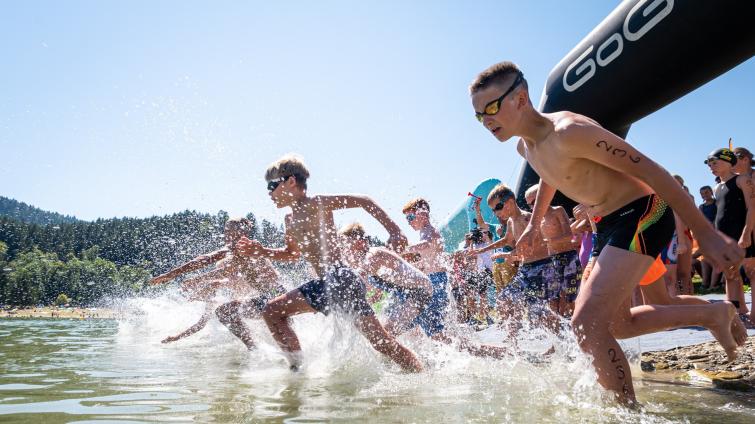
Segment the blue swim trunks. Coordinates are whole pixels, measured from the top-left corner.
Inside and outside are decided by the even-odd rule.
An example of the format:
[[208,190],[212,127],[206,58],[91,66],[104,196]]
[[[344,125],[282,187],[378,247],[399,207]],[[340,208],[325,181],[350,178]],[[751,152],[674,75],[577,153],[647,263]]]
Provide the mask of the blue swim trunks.
[[433,336],[444,330],[444,321],[445,309],[449,302],[447,290],[448,282],[448,277],[446,272],[438,272],[427,275],[431,281],[432,291],[432,295],[429,303],[414,320],[413,323],[420,326],[427,336]]

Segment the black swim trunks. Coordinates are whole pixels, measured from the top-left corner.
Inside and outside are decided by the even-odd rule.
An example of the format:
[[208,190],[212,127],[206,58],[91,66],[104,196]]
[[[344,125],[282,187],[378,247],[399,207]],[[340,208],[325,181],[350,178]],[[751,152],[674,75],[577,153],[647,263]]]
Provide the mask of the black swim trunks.
[[247,299],[239,303],[240,312],[243,317],[250,318],[259,316],[259,314],[265,307],[269,301],[278,296],[286,293],[285,287],[279,285],[269,290],[257,297]]
[[335,310],[346,313],[366,316],[375,314],[366,299],[366,288],[360,277],[351,269],[342,265],[334,265],[327,269],[322,279],[312,280],[302,285],[298,289],[312,308],[326,315]]
[[649,256],[654,259],[668,246],[675,230],[675,221],[673,212],[666,202],[656,195],[652,194],[638,199],[604,217],[596,218],[597,238],[593,248],[593,257],[597,257],[606,245]]

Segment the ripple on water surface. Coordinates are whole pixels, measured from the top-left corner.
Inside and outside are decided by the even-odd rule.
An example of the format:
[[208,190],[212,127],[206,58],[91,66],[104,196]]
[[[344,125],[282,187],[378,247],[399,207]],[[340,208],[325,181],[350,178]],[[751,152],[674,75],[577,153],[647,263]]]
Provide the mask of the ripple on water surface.
[[[212,320],[205,330],[187,339],[164,346],[159,340],[189,327],[202,313],[201,305],[181,303],[168,299],[141,300],[134,306],[145,313],[125,321],[69,321],[32,320],[0,322],[8,346],[1,347],[0,378],[0,420],[36,417],[38,421],[117,422],[172,421],[283,421],[484,422],[752,422],[755,411],[755,401],[727,393],[691,387],[639,382],[636,392],[645,409],[635,413],[606,404],[587,360],[568,343],[557,342],[557,352],[549,362],[533,363],[530,358],[514,357],[499,361],[472,358],[446,346],[412,335],[400,338],[425,362],[427,370],[419,374],[405,374],[378,356],[350,326],[325,316],[301,316],[293,320],[306,355],[301,373],[290,373],[262,322],[249,319],[259,349],[249,352],[218,323]],[[535,346],[553,341],[536,334],[528,340]],[[20,345],[16,341],[42,336],[43,343]],[[487,339],[499,337],[495,332],[483,335]]]

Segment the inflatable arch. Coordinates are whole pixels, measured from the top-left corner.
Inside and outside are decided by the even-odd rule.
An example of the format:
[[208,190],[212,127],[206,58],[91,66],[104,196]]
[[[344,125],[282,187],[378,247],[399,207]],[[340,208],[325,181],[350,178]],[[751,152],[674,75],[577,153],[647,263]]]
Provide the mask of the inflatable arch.
[[[625,138],[632,123],[652,113],[752,57],[755,53],[755,0],[625,0],[576,46],[549,74],[541,100],[540,111],[545,112],[567,110],[586,115],[596,120],[609,130]],[[524,208],[524,193],[528,187],[538,182],[539,177],[525,161],[519,176],[516,192],[519,204]],[[554,203],[565,206],[570,214],[574,202],[557,192]]]

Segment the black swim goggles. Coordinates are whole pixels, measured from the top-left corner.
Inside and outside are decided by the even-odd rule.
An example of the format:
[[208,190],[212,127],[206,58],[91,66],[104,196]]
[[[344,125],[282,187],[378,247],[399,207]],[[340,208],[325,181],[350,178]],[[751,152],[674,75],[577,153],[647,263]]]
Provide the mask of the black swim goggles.
[[269,192],[271,192],[275,191],[278,186],[289,178],[290,177],[280,177],[280,178],[273,180],[267,182],[267,188]]
[[512,193],[504,193],[496,205],[493,207],[493,211],[498,211],[502,210],[504,206],[506,201],[512,198],[514,198],[514,194]]
[[499,112],[501,104],[504,98],[509,94],[524,80],[523,75],[520,71],[516,78],[511,86],[501,96],[485,105],[483,112],[475,112],[475,115],[478,121],[482,123],[485,115],[491,116],[496,114]]

